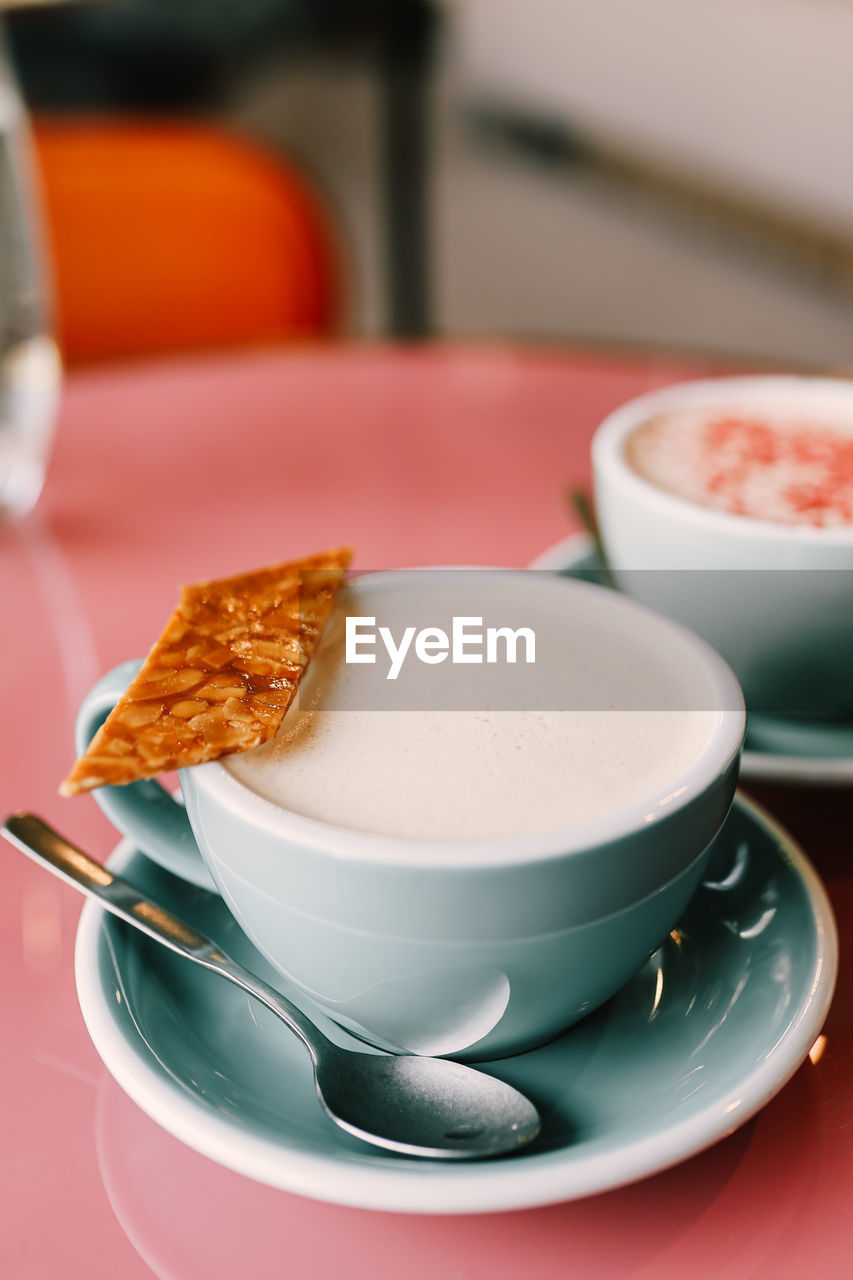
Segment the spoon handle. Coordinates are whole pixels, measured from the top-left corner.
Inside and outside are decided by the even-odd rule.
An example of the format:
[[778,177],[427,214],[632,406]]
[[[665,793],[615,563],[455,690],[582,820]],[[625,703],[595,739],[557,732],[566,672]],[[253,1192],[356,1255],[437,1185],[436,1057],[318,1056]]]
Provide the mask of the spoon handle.
[[604,547],[597,519],[589,496],[585,490],[571,486],[567,493],[568,502],[593,542],[596,554],[600,564],[602,577],[605,583],[611,587],[615,585]]
[[213,942],[163,908],[153,903],[128,882],[115,875],[68,841],[35,814],[18,813],[7,818],[2,827],[2,833],[10,842],[33,859],[45,865],[61,879],[98,901],[113,913],[175,951],[192,959],[200,960],[224,955]]
[[284,1021],[315,1057],[314,1043],[324,1035],[299,1009],[273,988],[233,960],[215,943],[72,844],[35,814],[18,813],[7,818],[0,829],[8,841],[70,885],[96,900],[109,911],[173,951],[223,976],[257,999]]

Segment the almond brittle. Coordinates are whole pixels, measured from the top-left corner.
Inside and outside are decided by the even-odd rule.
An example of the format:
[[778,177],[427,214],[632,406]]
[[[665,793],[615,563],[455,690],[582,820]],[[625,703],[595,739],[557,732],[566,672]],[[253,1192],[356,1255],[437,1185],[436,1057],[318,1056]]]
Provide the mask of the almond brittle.
[[61,785],[60,792],[68,797],[105,784],[119,785],[250,749],[274,736],[297,689],[299,681],[332,608],[352,551],[345,547],[245,574],[183,587],[178,606],[139,672]]

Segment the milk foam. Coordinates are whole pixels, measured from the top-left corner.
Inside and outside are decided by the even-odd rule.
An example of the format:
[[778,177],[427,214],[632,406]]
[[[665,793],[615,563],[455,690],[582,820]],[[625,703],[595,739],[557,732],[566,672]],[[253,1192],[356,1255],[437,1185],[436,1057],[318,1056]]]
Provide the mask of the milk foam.
[[625,440],[625,456],[630,466],[648,481],[669,492],[708,508],[783,524],[804,524],[819,527],[849,527],[853,520],[853,418],[849,398],[838,405],[820,403],[817,408],[798,404],[795,397],[788,400],[768,398],[765,404],[722,403],[708,406],[690,406],[657,414],[640,424]]
[[[446,840],[515,837],[566,828],[644,801],[652,807],[673,790],[673,782],[707,743],[716,715],[712,709],[631,710],[605,706],[591,710],[382,710],[324,706],[325,691],[333,681],[348,680],[347,668],[341,664],[343,627],[330,625],[303,680],[298,704],[291,707],[277,736],[263,746],[223,762],[236,779],[275,804],[306,817],[363,832],[416,839]],[[583,618],[567,613],[567,662],[584,643]],[[636,659],[628,633],[623,636],[622,669]],[[553,626],[553,600],[543,598],[542,616]],[[353,608],[353,588],[339,606],[337,616]],[[375,599],[359,603],[367,614],[376,610]],[[666,658],[646,655],[659,668]],[[535,598],[528,618],[536,626]]]

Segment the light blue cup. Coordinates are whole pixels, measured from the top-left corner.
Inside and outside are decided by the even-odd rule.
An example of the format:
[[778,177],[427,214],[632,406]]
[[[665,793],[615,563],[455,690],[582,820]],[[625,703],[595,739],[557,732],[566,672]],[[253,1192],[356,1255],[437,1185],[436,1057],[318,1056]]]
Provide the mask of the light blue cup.
[[[727,665],[700,639],[621,596],[589,585],[564,583],[557,589],[596,593],[619,625],[653,625],[689,651],[700,665],[714,700],[713,728],[701,752],[656,795],[566,830],[515,838],[436,842],[364,834],[293,814],[252,792],[218,761],[180,772],[185,808],[154,781],[98,790],[94,796],[115,826],[157,862],[197,885],[218,890],[248,937],[276,968],[343,1026],[380,1047],[477,1059],[505,1056],[545,1042],[614,994],[643,964],[674,924],[696,888],[733,799],[745,722],[741,691]],[[127,662],[104,677],[87,696],[77,722],[77,748],[82,751],[140,665]]]

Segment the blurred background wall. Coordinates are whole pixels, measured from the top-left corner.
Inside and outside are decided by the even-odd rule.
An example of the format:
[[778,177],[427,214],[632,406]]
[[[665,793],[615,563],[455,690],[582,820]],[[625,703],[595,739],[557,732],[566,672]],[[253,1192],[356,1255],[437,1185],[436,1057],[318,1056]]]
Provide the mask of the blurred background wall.
[[29,101],[42,114],[115,113],[210,121],[267,145],[305,173],[329,208],[339,236],[346,279],[340,332],[583,338],[706,349],[755,361],[853,366],[853,128],[853,3],[843,0],[448,0],[444,3],[366,0],[360,5],[320,0],[103,0],[8,14],[11,41]]
[[853,157],[851,153],[851,52],[853,48],[853,6],[845,0],[639,0],[465,0],[457,9],[457,40],[464,77],[472,95],[492,96],[526,110],[555,116],[617,145],[682,169],[704,183],[710,181],[754,199],[778,204],[793,214],[850,232],[853,228]]

